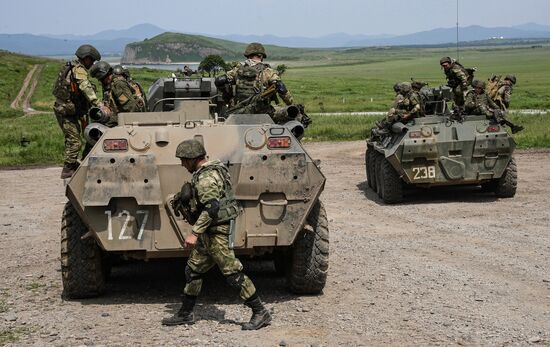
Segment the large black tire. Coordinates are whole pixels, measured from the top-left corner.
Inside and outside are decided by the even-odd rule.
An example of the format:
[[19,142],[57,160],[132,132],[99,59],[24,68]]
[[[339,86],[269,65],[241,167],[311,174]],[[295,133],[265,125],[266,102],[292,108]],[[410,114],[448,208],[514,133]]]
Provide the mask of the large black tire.
[[495,195],[500,198],[507,198],[514,197],[516,193],[517,187],[517,166],[513,157],[508,164],[502,176],[497,181],[495,188]]
[[65,296],[71,299],[78,299],[98,296],[103,292],[105,283],[106,271],[105,265],[101,250],[93,237],[89,237],[83,240],[81,238],[88,230],[71,203],[67,202],[63,211],[61,231],[61,261],[62,279]]
[[383,158],[380,163],[380,176],[381,180],[377,182],[381,189],[381,197],[384,202],[388,204],[400,203],[403,199],[403,184],[401,179],[397,172],[390,163],[387,159]]
[[383,180],[383,178],[381,170],[381,164],[384,159],[385,161],[385,159],[382,154],[376,152],[373,163],[374,173],[374,184],[375,186],[373,190],[377,193],[381,199],[383,194],[382,190],[383,186],[381,183]]
[[376,189],[375,177],[374,164],[374,159],[376,155],[376,153],[372,147],[369,147],[366,152],[365,155],[365,162],[367,181],[369,187],[374,190]]
[[314,230],[304,230],[298,235],[293,247],[287,277],[288,284],[291,291],[298,294],[316,294],[321,293],[326,283],[329,261],[329,233],[327,216],[323,204],[318,200],[307,218],[307,222]]

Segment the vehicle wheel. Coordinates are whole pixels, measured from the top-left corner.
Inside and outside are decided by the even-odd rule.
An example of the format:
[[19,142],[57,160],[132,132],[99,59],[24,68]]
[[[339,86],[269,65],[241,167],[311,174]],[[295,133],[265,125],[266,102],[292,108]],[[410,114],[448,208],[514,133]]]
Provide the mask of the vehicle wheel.
[[385,203],[390,204],[401,202],[403,199],[403,186],[402,181],[400,177],[389,161],[384,158],[380,163],[380,173],[381,181],[378,182],[378,184],[381,188],[382,195],[380,196]]
[[323,205],[321,201],[317,201],[307,219],[307,223],[311,226],[312,230],[308,230],[304,229],[297,237],[293,246],[287,279],[290,290],[295,293],[302,294],[319,294],[323,289],[327,279],[329,256],[329,233],[327,216]]
[[366,152],[365,155],[365,159],[366,173],[368,185],[371,189],[375,190],[376,188],[375,177],[374,162],[374,158],[376,154],[376,153],[372,147],[369,147]]
[[381,184],[383,180],[383,176],[381,170],[381,164],[385,159],[385,157],[379,153],[375,153],[377,154],[374,156],[374,160],[373,167],[374,167],[375,187],[374,189],[377,193],[380,198],[382,198],[383,193],[382,191],[383,185]]
[[495,189],[495,193],[497,197],[502,198],[507,198],[515,196],[517,188],[517,167],[514,159],[512,158],[508,164],[502,176],[497,181]]
[[62,218],[61,235],[61,262],[62,278],[64,293],[68,298],[75,299],[99,296],[103,291],[105,283],[105,268],[101,250],[98,246],[94,238],[90,237],[83,240],[81,238],[88,230],[78,214],[70,202],[66,202]]

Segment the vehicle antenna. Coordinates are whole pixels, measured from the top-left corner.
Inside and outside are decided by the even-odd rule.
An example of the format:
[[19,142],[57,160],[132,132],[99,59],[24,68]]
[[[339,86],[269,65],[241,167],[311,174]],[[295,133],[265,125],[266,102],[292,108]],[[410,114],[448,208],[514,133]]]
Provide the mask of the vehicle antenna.
[[455,59],[459,60],[459,0],[456,0],[456,48],[457,54],[456,52],[457,58]]

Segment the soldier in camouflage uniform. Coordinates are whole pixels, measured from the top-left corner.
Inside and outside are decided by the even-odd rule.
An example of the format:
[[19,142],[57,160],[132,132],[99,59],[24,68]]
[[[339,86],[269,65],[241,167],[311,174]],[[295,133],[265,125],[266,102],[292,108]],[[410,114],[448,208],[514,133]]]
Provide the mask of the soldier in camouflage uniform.
[[120,76],[124,77],[132,89],[132,91],[137,98],[141,99],[140,103],[144,104],[145,111],[147,111],[147,105],[148,105],[146,93],[145,93],[143,88],[140,83],[135,80],[131,77],[130,73],[127,67],[122,65],[115,65],[113,68],[113,74],[116,76]]
[[469,90],[466,95],[465,102],[465,110],[467,114],[478,115],[485,115],[491,118],[494,114],[494,110],[498,109],[498,107],[493,101],[485,92],[485,83],[475,79],[472,83],[473,89]]
[[192,324],[194,320],[193,310],[197,297],[201,291],[203,275],[216,264],[230,285],[240,290],[240,297],[244,300],[244,304],[252,309],[252,316],[249,322],[242,325],[242,330],[256,330],[271,323],[271,315],[263,305],[251,280],[242,272],[243,266],[229,247],[230,222],[237,217],[239,212],[237,203],[234,197],[228,170],[219,160],[207,161],[205,149],[201,143],[194,139],[184,141],[179,144],[176,151],[176,155],[181,161],[183,166],[193,175],[191,184],[194,196],[191,201],[181,201],[182,197],[177,194],[174,198],[174,205],[179,203],[194,206],[199,216],[194,223],[188,220],[193,225],[191,234],[187,235],[185,239],[185,246],[193,247],[185,269],[186,284],[180,310],[172,317],[163,319],[162,324],[168,325]]
[[[75,53],[77,60],[65,63],[60,71],[52,92],[55,97],[54,112],[59,125],[63,132],[65,140],[64,165],[61,174],[62,179],[70,178],[79,166],[78,159],[78,155],[81,149],[81,131],[87,120],[86,116],[91,106],[99,106],[100,104],[95,92],[95,88],[88,78],[88,71],[95,61],[101,60],[101,56],[95,47],[88,45],[82,45],[77,49]],[[80,124],[79,120],[84,123]]]
[[414,118],[424,116],[424,111],[423,102],[418,90],[413,89],[411,83],[406,82],[394,84],[394,90],[396,90],[396,97],[392,106],[387,115],[385,120],[375,122],[378,127],[376,132],[381,135],[389,133],[392,124],[399,122],[406,123]]
[[501,111],[498,105],[485,93],[486,84],[481,81],[475,80],[471,83],[474,89],[468,92],[465,101],[465,110],[467,114],[484,115],[500,124],[509,126],[513,134],[523,130],[525,128],[520,125],[516,125],[505,118],[505,114]]
[[[235,90],[233,99],[229,101],[230,113],[238,110],[238,113],[249,113],[254,114],[261,113],[265,113],[273,116],[275,111],[270,101],[278,102],[276,95],[277,94],[287,106],[293,104],[293,97],[284,84],[275,70],[272,69],[269,64],[262,62],[267,56],[264,46],[260,43],[250,43],[245,50],[244,55],[248,60],[240,63],[225,75],[217,78],[215,83],[218,88],[222,88],[228,85],[235,85]],[[252,103],[251,98],[266,91],[270,86],[274,86],[274,91],[264,98],[259,98]]]
[[497,93],[495,100],[494,100],[501,110],[505,111],[509,108],[510,104],[511,95],[513,91],[513,87],[516,83],[516,77],[513,75],[507,75],[504,80],[499,87]]
[[465,95],[468,90],[471,80],[470,74],[468,72],[462,65],[453,59],[449,57],[444,57],[440,59],[440,64],[443,69],[447,79],[447,85],[453,89],[454,99],[454,104],[460,108],[464,107],[464,99]]
[[135,95],[131,86],[122,75],[113,75],[113,68],[106,62],[101,61],[95,64],[90,70],[90,75],[101,82],[103,89],[103,102],[111,111],[113,115],[108,119],[99,120],[103,123],[111,127],[117,125],[117,115],[121,112],[145,112],[145,106],[144,101]]

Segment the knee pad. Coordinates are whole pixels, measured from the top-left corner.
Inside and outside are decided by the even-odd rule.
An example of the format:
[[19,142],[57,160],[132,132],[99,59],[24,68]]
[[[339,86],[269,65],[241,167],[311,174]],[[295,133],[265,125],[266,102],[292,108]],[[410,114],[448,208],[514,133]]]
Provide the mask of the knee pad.
[[185,275],[186,283],[189,283],[195,280],[201,279],[202,278],[202,274],[195,272],[188,266],[190,265],[186,265],[185,270]]
[[245,276],[242,272],[238,272],[233,274],[226,276],[226,280],[229,285],[237,289],[240,289],[245,280]]

